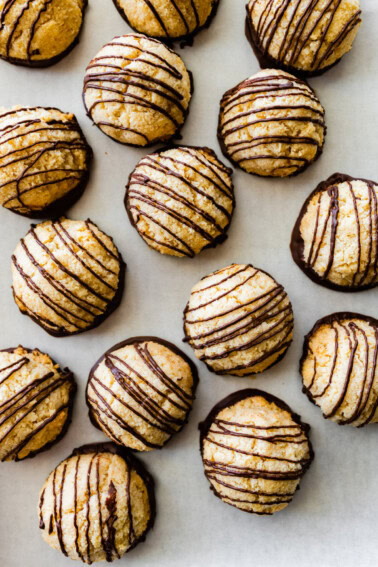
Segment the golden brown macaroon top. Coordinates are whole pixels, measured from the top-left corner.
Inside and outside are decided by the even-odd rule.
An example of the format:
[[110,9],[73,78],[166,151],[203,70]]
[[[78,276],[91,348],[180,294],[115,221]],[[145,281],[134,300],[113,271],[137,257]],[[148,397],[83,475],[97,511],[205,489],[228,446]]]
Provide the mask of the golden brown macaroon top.
[[56,215],[62,212],[80,196],[87,182],[89,165],[92,156],[92,152],[74,115],[62,112],[56,108],[28,107],[16,106],[9,110],[0,108],[0,203],[6,208],[18,214],[32,217]]
[[206,248],[215,246],[226,239],[229,225],[231,221],[234,205],[234,196],[231,176],[233,172],[220,162],[213,151],[207,148],[201,148],[180,146],[146,156],[138,164],[130,177],[125,199],[125,203],[131,222],[148,245],[163,254],[192,257]]
[[377,184],[373,181],[358,179],[342,174],[335,174],[327,180],[321,183],[309,197],[302,208],[293,232],[291,247],[294,259],[302,270],[312,279],[321,285],[342,291],[355,291],[375,287],[378,282],[378,242],[376,236],[378,225],[377,202]]
[[64,460],[48,477],[41,491],[38,505],[39,525],[43,539],[53,548],[60,551],[69,558],[89,564],[99,561],[112,561],[120,558],[144,539],[147,532],[153,523],[155,511],[152,479],[140,464],[130,455],[122,454],[111,444],[82,447],[74,451],[73,455]]
[[162,141],[168,141],[180,130],[186,118],[192,93],[192,79],[181,58],[161,42],[139,34],[128,34],[114,39],[103,47],[87,68],[84,84],[84,101],[88,114],[96,125],[107,135],[121,143],[136,146],[147,146]]
[[358,427],[378,422],[378,373],[377,362],[378,340],[378,321],[362,315],[350,313],[336,313],[318,321],[310,333],[306,336],[301,363],[301,369],[304,391],[312,402],[322,409],[324,417],[341,425],[349,424]]
[[73,375],[67,368],[63,370],[46,354],[42,353],[37,349],[31,351],[20,346],[16,348],[0,351],[0,461],[16,461],[31,457],[48,448],[63,436],[70,421],[73,399],[76,388]]
[[74,47],[83,24],[84,12],[87,5],[87,0],[32,0],[28,2],[21,0],[0,0],[0,57],[17,64],[29,66],[45,66],[53,64],[60,59]]
[[206,277],[193,287],[189,301],[184,312],[184,325],[185,339],[193,348],[197,358],[205,362],[209,369],[218,374],[227,374],[239,376],[246,376],[262,372],[280,360],[286,352],[292,340],[294,323],[291,303],[282,285],[278,284],[270,275],[250,265],[233,264]]
[[115,5],[122,16],[133,29],[148,36],[161,39],[167,38],[172,39],[180,39],[192,37],[203,28],[208,26],[219,4],[219,0],[113,0]]
[[295,2],[288,0],[249,0],[247,7],[247,24],[253,46],[261,62],[295,71],[301,72],[309,76],[319,74],[335,64],[351,49],[361,22],[360,2],[356,0],[302,0]]
[[262,391],[250,389],[246,389],[230,395],[214,407],[205,421],[200,425],[201,435],[201,452],[206,476],[210,482],[212,491],[224,502],[246,512],[264,515],[271,515],[285,508],[291,501],[299,485],[301,479],[309,467],[313,458],[313,451],[308,437],[309,427],[280,400]]
[[155,337],[136,337],[114,346],[98,361],[91,371],[88,382],[86,395],[91,419],[96,426],[115,442],[135,450],[149,451],[163,447],[171,437],[181,429],[187,421],[191,409],[198,380],[196,368],[187,356],[173,345]]
[[313,89],[305,82],[286,72],[273,69],[264,69],[225,93],[221,101],[219,118],[218,137],[224,154],[235,164],[249,173],[271,177],[287,177],[300,173],[319,157],[323,148],[326,130],[324,118],[324,110]]
[[125,265],[112,239],[104,233],[91,221],[79,221],[63,218],[57,221],[47,221],[32,227],[16,248],[12,258],[13,293],[15,301],[22,313],[27,314],[48,332],[56,336],[62,336],[76,334],[97,326],[118,306],[121,298]]

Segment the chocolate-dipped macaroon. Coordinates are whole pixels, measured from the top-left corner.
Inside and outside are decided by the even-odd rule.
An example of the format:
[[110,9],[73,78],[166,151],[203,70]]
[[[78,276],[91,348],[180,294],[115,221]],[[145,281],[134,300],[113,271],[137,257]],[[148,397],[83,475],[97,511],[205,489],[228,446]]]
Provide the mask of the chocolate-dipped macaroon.
[[224,502],[246,512],[262,515],[271,515],[285,508],[291,501],[303,476],[312,462],[313,452],[309,437],[310,426],[301,422],[300,417],[278,398],[256,389],[246,389],[231,394],[216,405],[203,423],[200,424],[200,447],[206,476],[210,483],[211,491]]
[[377,198],[378,186],[375,182],[336,173],[317,186],[304,203],[292,233],[291,248],[293,259],[305,274],[315,282],[325,287],[341,291],[359,291],[375,287],[378,282],[378,217]]
[[18,214],[34,218],[58,216],[77,201],[85,189],[89,175],[89,167],[92,156],[92,151],[86,140],[74,115],[62,112],[56,108],[28,107],[16,106],[9,110],[0,108],[0,202],[2,206]]
[[84,83],[83,99],[88,115],[99,128],[107,135],[121,143],[133,146],[148,146],[163,141],[168,141],[178,134],[186,119],[192,94],[192,78],[181,58],[174,52],[158,40],[152,39],[140,34],[127,34],[114,39],[103,47],[87,67]]
[[130,177],[125,196],[125,205],[131,222],[148,245],[163,254],[193,257],[205,248],[213,247],[225,240],[232,216],[235,202],[231,176],[232,170],[223,165],[211,149],[198,147],[178,146],[148,155],[139,162]]
[[136,31],[161,40],[185,40],[191,43],[195,35],[204,28],[209,26],[215,14],[219,4],[219,0],[112,0],[121,15],[130,26]]
[[260,63],[261,67],[271,67],[286,70],[300,76],[314,76],[319,75],[335,65],[351,48],[361,22],[361,13],[359,0],[251,0],[247,3],[246,34]]
[[138,451],[148,451],[162,448],[174,434],[181,430],[186,422],[194,400],[198,379],[196,367],[186,355],[171,343],[155,337],[135,337],[122,342],[109,349],[97,362],[90,372],[86,394],[90,417],[93,423],[98,427],[110,438],[117,443]]
[[119,304],[123,293],[125,264],[112,239],[104,233],[91,221],[79,221],[62,218],[56,221],[48,221],[32,226],[28,233],[18,244],[12,257],[13,296],[21,312],[27,315],[53,336],[64,336],[77,334],[98,326]]
[[87,564],[100,561],[111,562],[120,558],[139,543],[144,541],[147,533],[153,527],[155,515],[154,481],[142,464],[128,452],[111,443],[84,446],[74,450],[73,454],[59,464],[51,473],[44,484],[40,493],[38,508],[39,526],[43,539],[53,548],[60,551],[70,559],[79,560]]
[[192,347],[197,358],[205,363],[210,371],[223,375],[247,376],[260,373],[280,361],[285,354],[292,341],[294,321],[291,303],[282,285],[278,284],[269,274],[250,265],[232,264],[205,277],[193,287],[190,298],[184,312],[184,325],[185,339]]
[[324,118],[324,110],[314,91],[307,83],[285,72],[272,69],[264,69],[225,93],[221,101],[218,128],[218,139],[224,154],[234,164],[249,173],[267,177],[287,177],[301,173],[320,156],[324,144],[326,129]]
[[303,390],[312,402],[322,409],[324,417],[341,425],[349,424],[358,427],[378,422],[378,369],[377,364],[378,342],[378,320],[368,316],[347,312],[342,312],[330,315],[319,320],[305,338],[300,366],[303,382]]
[[30,350],[21,346],[0,351],[0,461],[18,461],[32,457],[42,451],[46,450],[59,441],[64,435],[71,420],[72,407],[76,386],[72,372],[67,368],[63,369],[48,356],[37,349]]
[[46,67],[57,62],[70,52],[77,43],[83,25],[85,9],[87,5],[87,0],[34,0],[26,2],[22,0],[0,0],[0,58],[14,64],[32,67]]

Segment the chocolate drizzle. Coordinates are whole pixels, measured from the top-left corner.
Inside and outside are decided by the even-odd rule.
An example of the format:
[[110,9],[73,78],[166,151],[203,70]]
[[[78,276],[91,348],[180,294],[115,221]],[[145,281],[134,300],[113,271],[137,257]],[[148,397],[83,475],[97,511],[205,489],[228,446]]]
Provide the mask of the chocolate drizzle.
[[131,223],[138,231],[147,244],[163,253],[179,256],[193,257],[204,248],[214,247],[226,239],[235,203],[231,176],[233,172],[219,161],[211,149],[188,146],[173,146],[147,156],[140,161],[130,176],[125,195],[125,206]]
[[[250,265],[238,265],[234,264],[202,279],[200,286],[196,286],[184,311],[184,323],[185,341],[191,345],[197,357],[205,363],[210,371],[220,374],[250,375],[261,372],[281,360],[291,342],[294,323],[291,304],[283,287],[275,282],[267,273]],[[270,280],[262,283],[264,290],[259,287],[255,290],[250,285],[254,279],[264,275]],[[197,304],[196,297],[199,292],[205,301]],[[213,311],[209,313],[208,306],[213,305]],[[214,282],[207,286],[208,281]],[[214,294],[212,288],[217,288]],[[219,363],[225,360],[225,364]]]
[[[111,443],[84,446],[74,450],[73,454],[62,462],[49,476],[41,493],[39,504],[40,529],[45,530],[46,518],[52,506],[52,525],[48,535],[57,538],[62,552],[73,559],[79,559],[88,564],[103,559],[110,562],[122,556],[116,545],[118,530],[126,531],[125,535],[126,553],[145,540],[146,534],[153,526],[156,512],[153,480],[140,461],[123,449]],[[141,478],[147,491],[149,507],[149,516],[144,532],[136,534],[134,526],[133,510],[137,502],[131,489],[131,476],[136,474]],[[107,475],[103,468],[106,464],[105,456],[109,453],[121,457],[125,462],[127,470],[125,481],[126,490],[120,488],[111,475]],[[65,509],[69,506],[71,516],[71,505],[70,486],[74,483],[73,524],[75,531],[75,539],[71,548],[65,540]],[[86,477],[86,486],[85,495],[81,492],[83,484],[78,484],[77,479]],[[127,511],[126,526],[120,516]],[[85,496],[86,506],[82,510],[82,501]],[[97,504],[92,509],[91,504],[97,500]],[[67,497],[65,497],[65,487],[67,487]],[[102,543],[98,546],[98,539]]]
[[[325,317],[317,321],[310,333],[305,337],[302,356],[300,362],[300,370],[303,380],[303,391],[312,402],[321,407],[325,418],[331,419],[341,425],[351,424],[357,427],[362,427],[377,420],[376,414],[378,407],[377,376],[378,334],[378,320],[368,316],[347,312],[340,312]],[[334,341],[329,343],[329,358],[324,359],[315,352],[311,345],[316,342],[316,337],[322,327],[329,327],[334,334]],[[313,371],[309,383],[304,373],[305,366],[313,366]],[[347,344],[348,360],[342,357],[342,347]],[[372,331],[373,343],[369,343],[370,336],[366,326]],[[329,372],[323,371],[326,363],[329,368]],[[324,382],[324,373],[329,375]],[[323,370],[320,374],[321,365]]]
[[[84,191],[89,177],[89,167],[92,156],[92,151],[85,138],[75,117],[61,112],[57,109],[37,107],[30,108],[26,107],[5,112],[0,115],[0,199],[3,206],[18,214],[34,218],[57,216],[74,204]],[[33,194],[40,200],[42,191],[46,193],[46,206],[33,205]],[[56,200],[52,201],[48,194],[50,186],[60,189]],[[52,114],[50,118],[40,117],[40,113],[45,111]],[[81,157],[84,163],[83,167],[78,167]]]
[[[90,419],[95,426],[103,430],[106,435],[120,445],[126,443],[122,433],[128,433],[138,442],[139,450],[159,449],[167,443],[171,436],[181,430],[186,422],[194,400],[198,379],[197,369],[191,360],[173,344],[155,337],[134,337],[118,344],[111,348],[99,359],[90,372],[86,393]],[[189,367],[192,378],[192,385],[189,391],[180,386],[178,375],[167,375],[152,354],[150,348],[151,344],[160,344],[184,360]],[[143,372],[131,366],[118,351],[127,346],[132,346],[143,366]],[[114,386],[110,387],[102,378],[101,368],[104,364],[114,378]],[[156,436],[159,432],[159,442],[152,441]],[[121,416],[126,413],[129,418]]]
[[[302,423],[300,418],[282,401],[271,395],[256,389],[246,389],[234,393],[225,398],[214,407],[204,422],[199,425],[200,433],[200,448],[206,476],[215,495],[225,502],[247,512],[263,515],[268,515],[284,508],[292,499],[301,479],[309,467],[314,456],[309,437],[310,426]],[[222,410],[232,407],[243,401],[255,397],[261,397],[270,404],[274,404],[275,408],[269,408],[269,412],[289,412],[290,422],[286,423],[287,417],[282,415],[282,423],[266,427],[255,423],[255,417],[251,409],[247,424],[244,416],[243,423],[219,417]],[[210,459],[205,457],[206,447],[214,447],[215,452]],[[235,408],[236,420],[238,410]]]
[[[306,200],[300,212],[293,230],[290,245],[293,258],[302,271],[313,281],[325,287],[339,291],[349,292],[360,291],[373,288],[378,284],[378,219],[377,186],[375,182],[338,173],[335,173],[325,181],[321,182]],[[355,235],[353,244],[355,251],[353,261],[356,265],[355,272],[344,275],[345,285],[337,283],[334,279],[335,275],[343,275],[344,267],[338,271],[338,266],[335,260],[335,255],[342,245],[342,234],[345,229],[345,223],[348,222],[347,233],[351,234],[352,219],[344,217],[348,199],[352,201]],[[311,205],[316,206],[316,215],[310,244],[304,242],[302,231],[302,223]],[[366,198],[362,199],[356,195],[353,185],[355,181],[363,182],[366,186]],[[327,250],[326,266],[323,270],[324,259],[320,257],[320,253]],[[365,208],[364,201],[367,205],[367,215]],[[346,188],[340,188],[346,182]],[[346,281],[349,276],[350,283]]]
[[[319,4],[320,0],[279,0],[274,3],[272,0],[266,0],[266,5],[256,22],[253,17],[253,13],[257,0],[250,0],[246,7],[247,12],[246,21],[246,35],[249,40],[262,68],[268,67],[281,69],[303,77],[308,77],[320,75],[332,67],[340,61],[340,56],[336,61],[332,61],[335,52],[344,42],[346,43],[350,35],[361,22],[361,10],[352,12],[349,19],[336,31],[330,28],[335,21],[339,8],[343,9],[344,0],[330,0],[320,9]],[[299,58],[305,49],[313,50],[313,56],[308,67],[304,68]],[[280,47],[277,54],[272,55],[271,45],[276,39],[281,37]]]
[[[21,311],[29,316],[49,333],[55,336],[63,336],[75,334],[91,329],[100,324],[119,304],[123,291],[125,264],[110,238],[100,231],[96,225],[89,220],[82,222],[85,237],[80,241],[74,238],[70,225],[71,221],[76,226],[77,221],[61,220],[50,223],[52,238],[44,243],[42,226],[46,227],[49,223],[33,226],[12,255],[13,282],[13,292],[15,300]],[[90,250],[91,241],[96,241],[101,247],[101,259],[93,255]],[[24,302],[24,290],[29,290],[25,297],[29,300]],[[110,242],[114,245],[114,251],[109,248]]]
[[[16,65],[31,67],[46,67],[55,64],[65,57],[79,43],[79,38],[84,22],[84,15],[88,2],[85,0],[78,2],[78,6],[81,5],[81,21],[76,34],[72,42],[60,53],[52,57],[45,59],[38,58],[41,51],[37,48],[32,49],[32,45],[36,35],[41,25],[46,25],[46,21],[43,20],[43,15],[50,12],[49,8],[54,8],[55,0],[44,0],[40,5],[32,0],[5,0],[4,4],[0,12],[0,39],[5,48],[0,54],[0,58]],[[18,49],[18,45],[19,35],[28,33],[28,38],[25,51],[24,56],[12,56],[11,52]]]
[[[218,128],[218,139],[223,153],[234,165],[252,173],[268,177],[297,175],[303,171],[321,155],[326,129],[324,118],[324,111],[313,89],[305,82],[293,76],[272,71],[272,74],[264,75],[260,73],[247,79],[225,93],[221,101]],[[253,165],[256,161],[265,165],[266,175],[262,173]],[[295,123],[299,124],[292,135],[288,133],[288,127],[292,128]],[[266,124],[266,135],[261,134],[261,126]],[[303,128],[307,135],[301,135],[300,130]],[[307,149],[308,157],[302,152]],[[282,162],[279,166],[274,162]]]
[[[40,452],[48,449],[64,436],[71,421],[73,401],[76,390],[76,386],[72,372],[67,367],[63,370],[57,367],[53,371],[47,372],[34,380],[26,384],[21,380],[21,369],[29,365],[34,351],[18,347],[24,352],[13,363],[0,368],[0,391],[5,388],[1,397],[3,401],[0,405],[0,461],[17,461],[33,457]],[[60,418],[61,414],[65,414],[65,418],[59,430],[54,433],[55,437],[47,430],[45,441],[36,449],[28,449],[28,445],[33,442],[36,437],[41,435],[54,421]],[[39,418],[37,412],[44,406],[49,407],[53,402],[54,393],[61,390],[61,403],[50,412],[46,412],[49,417]],[[6,394],[8,386],[11,382],[19,386],[13,394]],[[11,348],[0,352],[16,354],[17,348]],[[50,366],[55,365],[53,360]]]
[[[155,6],[157,0],[142,0],[149,10],[149,14],[158,25],[161,30],[157,35],[153,35],[148,27],[141,25],[139,30],[137,25],[132,25],[126,11],[121,5],[119,0],[113,0],[115,6],[122,17],[131,28],[168,44],[178,41],[182,42],[181,47],[193,44],[194,37],[202,30],[209,27],[216,14],[219,4],[219,0],[208,0],[210,8],[209,14],[202,24],[196,4],[196,0],[186,0],[185,5],[185,10],[180,8],[177,0],[166,0],[166,6],[159,12],[158,6]],[[174,25],[184,26],[185,31],[179,35],[173,35],[170,31]],[[168,22],[166,19],[166,8],[173,8],[173,10],[169,10]]]
[[[153,47],[163,45],[158,41],[139,34],[128,34],[123,36],[118,36],[104,46],[97,56],[88,65],[84,81],[83,98],[87,114],[104,133],[117,141],[133,146],[148,146],[177,136],[187,117],[193,87],[191,73],[185,69],[184,75],[174,64],[169,63],[167,55],[172,54],[176,59],[175,63],[182,62],[180,57],[164,45],[165,58],[154,51]],[[99,104],[104,108],[112,108],[115,104],[119,105],[121,116],[126,107],[134,107],[136,116],[145,109],[150,113],[151,120],[143,120],[144,127],[140,129],[112,121],[98,121],[93,114]],[[157,118],[166,120],[168,135],[157,138],[150,137],[151,122]],[[117,131],[125,133],[130,132],[133,136],[137,135],[140,140],[136,143],[117,139]],[[89,106],[88,99],[96,91],[104,92],[104,97],[98,97]],[[185,85],[187,81],[190,94],[189,102],[185,102]],[[140,70],[146,65],[151,70],[148,74]],[[150,45],[149,49],[144,44]]]

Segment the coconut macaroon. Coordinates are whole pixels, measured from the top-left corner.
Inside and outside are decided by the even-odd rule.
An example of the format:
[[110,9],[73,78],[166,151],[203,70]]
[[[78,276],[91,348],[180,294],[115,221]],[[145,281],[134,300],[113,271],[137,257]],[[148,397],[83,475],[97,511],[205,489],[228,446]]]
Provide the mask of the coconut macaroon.
[[184,325],[185,339],[194,349],[196,357],[205,363],[209,369],[217,374],[226,374],[240,376],[246,376],[260,373],[280,361],[285,354],[292,340],[294,323],[291,303],[282,285],[278,284],[269,274],[250,265],[233,264],[207,276],[193,287],[190,298],[184,312]]
[[147,533],[153,525],[155,517],[155,503],[153,479],[139,461],[129,453],[110,443],[84,446],[74,450],[73,454],[59,464],[48,477],[40,493],[38,509],[39,525],[43,539],[53,548],[60,551],[70,559],[79,560],[87,564],[100,561],[111,562],[121,557],[145,539]]
[[103,47],[87,67],[84,83],[83,99],[88,115],[103,132],[120,143],[135,146],[146,146],[169,140],[178,134],[187,116],[192,93],[192,78],[181,58],[158,40],[152,39],[140,34],[128,34],[114,39]]
[[147,2],[144,0],[112,0],[121,15],[134,30],[155,38],[164,40],[169,39],[173,40],[186,39],[190,41],[198,32],[204,28],[209,26],[219,4],[219,0],[150,0]]
[[62,218],[54,222],[48,221],[32,226],[28,233],[18,244],[12,257],[13,294],[15,301],[21,312],[29,316],[50,334],[56,336],[73,335],[96,327],[119,305],[123,290],[125,265],[112,239],[104,233],[91,221],[78,221]]
[[218,139],[224,154],[233,163],[249,173],[267,177],[286,177],[301,173],[320,156],[324,143],[326,131],[324,116],[325,112],[313,89],[305,82],[285,72],[272,69],[265,69],[245,80],[225,93],[221,101],[218,128]]
[[216,405],[203,423],[200,424],[200,446],[205,474],[209,481],[211,490],[224,502],[246,512],[262,515],[271,515],[285,508],[291,501],[303,476],[312,462],[313,452],[309,437],[310,426],[302,423],[300,418],[282,401],[271,395],[256,389],[246,389],[231,394]]
[[208,148],[201,148],[182,146],[169,149],[143,157],[131,175],[126,191],[125,204],[131,223],[150,247],[164,254],[193,257],[205,248],[213,247],[225,240],[231,220],[235,202],[231,176],[232,170],[223,165],[217,158],[214,152]]
[[378,185],[372,181],[351,177],[347,175],[336,173],[320,184],[310,195],[303,205],[292,233],[291,248],[293,259],[306,275],[322,286],[341,291],[358,291],[375,287],[378,282],[378,241],[377,237],[378,225],[377,198]]
[[135,337],[118,344],[107,351],[98,361],[90,372],[86,394],[90,418],[94,425],[98,427],[110,438],[117,443],[138,451],[149,451],[162,448],[174,434],[181,430],[186,422],[194,400],[198,379],[196,367],[186,355],[171,343],[155,337]]
[[92,156],[92,151],[86,140],[74,115],[62,112],[56,108],[28,107],[16,106],[9,110],[0,108],[0,202],[2,206],[14,212],[28,217],[59,216],[81,196],[87,183],[89,175],[89,167]]
[[63,58],[78,42],[78,38],[83,25],[85,9],[87,5],[87,0],[35,0],[25,3],[25,0],[0,0],[0,57],[15,64],[33,67],[43,67],[51,65]]
[[300,366],[303,382],[303,390],[312,402],[322,409],[324,417],[341,425],[349,424],[358,427],[378,422],[378,372],[377,363],[378,341],[378,321],[372,317],[348,312],[342,312],[330,315],[319,320],[305,338]]
[[333,66],[351,49],[361,22],[360,0],[298,0],[294,2],[290,0],[249,0],[247,5],[246,34],[260,63],[261,67],[273,67],[290,71],[302,76],[311,76],[320,75]]
[[20,347],[0,351],[0,461],[19,461],[31,457],[49,448],[63,437],[71,420],[72,407],[76,387],[73,376],[68,368],[62,369],[46,354],[42,353],[37,349],[31,350]]

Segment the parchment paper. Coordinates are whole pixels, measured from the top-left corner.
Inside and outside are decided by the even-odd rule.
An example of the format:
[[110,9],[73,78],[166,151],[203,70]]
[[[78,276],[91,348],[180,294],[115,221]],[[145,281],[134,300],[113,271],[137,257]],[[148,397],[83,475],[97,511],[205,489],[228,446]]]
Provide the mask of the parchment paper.
[[[39,490],[50,471],[77,446],[105,438],[89,422],[83,396],[90,367],[108,347],[134,335],[156,335],[174,342],[194,359],[190,346],[182,345],[182,314],[192,286],[203,276],[232,262],[251,263],[271,273],[288,290],[296,317],[295,340],[283,362],[254,380],[211,375],[202,363],[198,363],[201,382],[188,426],[163,450],[144,455],[143,460],[156,479],[158,512],[155,527],[145,542],[118,562],[135,567],[274,567],[331,567],[374,566],[378,560],[377,513],[378,495],[378,430],[376,425],[360,430],[328,423],[301,392],[298,364],[304,335],[318,318],[337,310],[351,310],[378,317],[377,290],[350,295],[326,290],[308,280],[292,261],[289,248],[291,230],[304,199],[320,181],[336,171],[378,180],[378,36],[378,0],[362,0],[363,24],[351,53],[341,63],[322,77],[310,80],[325,107],[328,131],[323,157],[304,174],[289,180],[263,180],[235,170],[237,208],[226,243],[193,259],[169,258],[149,249],[131,226],[123,206],[124,187],[131,170],[146,151],[123,147],[104,136],[86,117],[81,98],[82,82],[86,65],[104,43],[130,30],[109,0],[90,0],[81,42],[70,55],[57,65],[44,70],[19,68],[0,61],[0,106],[25,105],[50,105],[75,113],[96,155],[89,188],[69,214],[74,219],[91,217],[102,229],[113,236],[128,265],[125,294],[120,308],[98,329],[73,338],[53,338],[18,311],[11,296],[10,257],[19,239],[28,231],[30,221],[2,209],[0,213],[0,349],[20,344],[41,349],[75,372],[79,386],[72,425],[63,441],[35,459],[15,464],[0,463],[0,567],[67,567],[74,563],[45,544],[40,536],[36,511]],[[224,504],[210,493],[198,450],[198,423],[217,401],[229,393],[253,385],[281,397],[310,424],[316,457],[290,507],[273,517],[254,517]],[[245,0],[221,0],[219,11],[210,29],[198,35],[192,48],[177,49],[194,75],[195,91],[183,137],[183,143],[211,146],[221,156],[216,137],[219,100],[225,91],[259,70],[258,64],[244,36]]]

